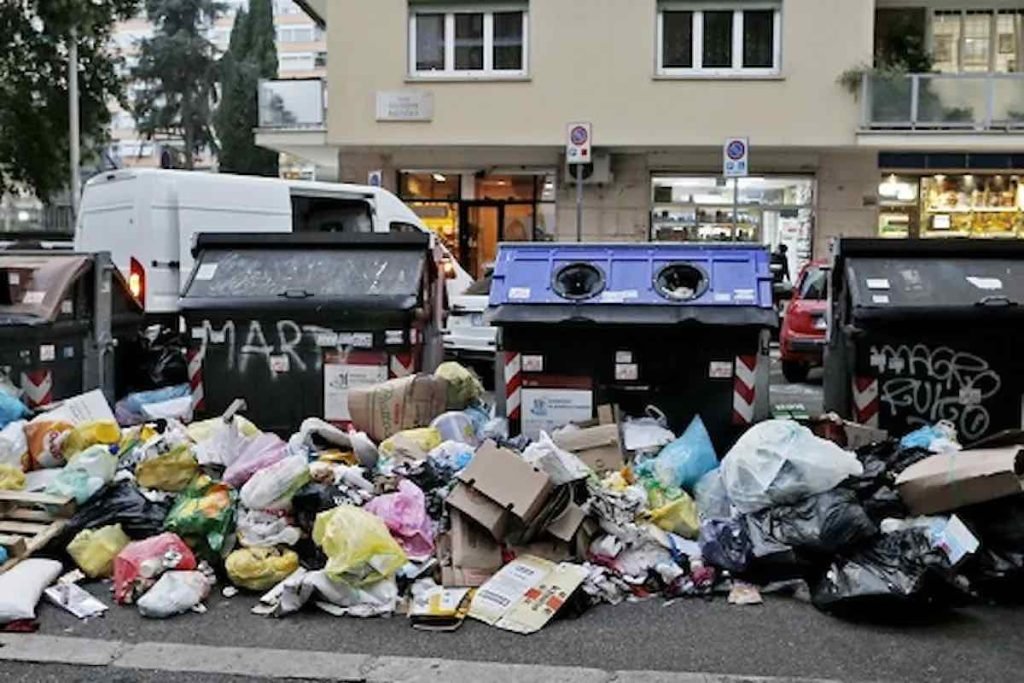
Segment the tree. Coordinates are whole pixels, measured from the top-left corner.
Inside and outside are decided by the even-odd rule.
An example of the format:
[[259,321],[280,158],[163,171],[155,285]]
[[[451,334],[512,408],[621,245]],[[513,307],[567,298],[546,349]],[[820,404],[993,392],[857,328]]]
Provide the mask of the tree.
[[214,0],[145,0],[146,12],[155,29],[154,37],[141,40],[138,66],[132,72],[132,76],[142,86],[132,107],[138,131],[150,140],[159,135],[182,139],[185,168],[194,169],[195,158],[204,148],[216,152],[216,143],[211,126],[211,112],[216,101],[217,65],[216,48],[204,34],[205,28],[211,25],[223,11],[223,6]]
[[0,32],[3,48],[0,52],[0,195],[19,187],[29,189],[44,202],[65,188],[69,177],[68,66],[68,46],[72,28],[76,29],[79,63],[80,131],[87,148],[82,152],[85,160],[103,144],[110,119],[108,102],[122,98],[122,84],[116,72],[117,57],[108,51],[112,30],[117,21],[133,16],[138,0],[0,0]]
[[235,19],[228,51],[220,61],[221,99],[214,119],[220,147],[219,166],[221,171],[236,173],[277,177],[278,173],[278,156],[276,152],[256,146],[254,132],[258,124],[258,83],[261,78],[274,78],[278,68],[271,0],[250,0],[249,11],[240,10]]

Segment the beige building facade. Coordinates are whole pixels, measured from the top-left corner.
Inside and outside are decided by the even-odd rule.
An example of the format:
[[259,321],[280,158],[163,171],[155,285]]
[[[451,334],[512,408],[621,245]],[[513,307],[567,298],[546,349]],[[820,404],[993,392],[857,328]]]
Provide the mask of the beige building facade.
[[[576,239],[576,185],[564,162],[568,123],[593,124],[593,159],[583,186],[583,238],[589,240],[742,240],[790,247],[791,266],[824,256],[835,237],[877,235],[887,208],[879,190],[905,198],[916,179],[913,203],[926,201],[922,178],[939,162],[933,153],[986,154],[997,169],[1013,170],[1016,159],[995,159],[1024,141],[1009,103],[1001,107],[1013,115],[997,122],[990,111],[1024,91],[1017,69],[1017,16],[1006,2],[996,1],[989,15],[988,53],[979,56],[980,22],[947,0],[892,2],[888,0],[509,0],[375,0],[311,0],[302,4],[325,23],[328,52],[324,125],[267,126],[260,131],[260,144],[317,160],[321,176],[348,182],[380,182],[397,193],[449,241],[467,267],[480,274],[502,239]],[[940,50],[950,80],[920,82],[914,74],[880,84],[871,69],[876,53],[902,31],[919,31],[927,47]],[[749,178],[723,179],[723,144],[736,136],[749,141]],[[966,73],[987,57],[989,69]],[[919,203],[918,227],[930,219]],[[955,111],[962,121],[944,121],[946,111]],[[929,106],[940,114],[926,121]]]

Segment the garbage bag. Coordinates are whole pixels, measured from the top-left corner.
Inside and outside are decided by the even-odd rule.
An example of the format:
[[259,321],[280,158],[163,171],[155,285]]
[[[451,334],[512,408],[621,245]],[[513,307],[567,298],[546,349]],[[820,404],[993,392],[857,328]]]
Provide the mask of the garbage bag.
[[188,611],[200,603],[208,596],[210,589],[210,582],[202,572],[194,571],[167,571],[156,582],[137,602],[139,613],[146,618],[165,618]]
[[699,531],[699,524],[696,504],[688,494],[683,493],[680,497],[650,511],[650,519],[655,525],[662,529],[676,534],[685,538],[697,539]]
[[812,495],[832,489],[847,477],[861,475],[864,469],[853,453],[845,451],[832,442],[817,437],[808,429],[791,420],[769,420],[753,426],[739,439],[721,463],[722,479],[731,502],[741,513],[751,513],[775,505],[791,503]]
[[263,596],[260,601],[273,607],[270,615],[279,617],[296,612],[315,595],[319,598],[317,605],[329,604],[330,608],[322,607],[331,614],[365,618],[393,614],[398,606],[399,593],[395,579],[384,580],[359,588],[333,581],[323,570],[311,571],[300,568],[281,584],[281,589]]
[[410,481],[403,479],[398,484],[397,492],[379,496],[371,500],[365,505],[365,509],[383,520],[387,527],[408,556],[415,559],[421,559],[431,556],[434,550],[433,531],[431,521],[427,514],[424,495],[421,489]]
[[743,572],[753,559],[753,548],[747,532],[746,526],[742,520],[722,519],[703,520],[700,527],[699,542],[702,555],[705,563],[735,573]]
[[85,529],[93,529],[114,524],[119,524],[128,537],[136,540],[150,537],[160,533],[163,528],[163,523],[171,506],[169,501],[154,502],[147,499],[137,490],[133,483],[125,481],[110,486],[92,499],[84,506],[80,506],[70,519],[55,544],[59,548],[65,548],[73,537]]
[[456,362],[448,361],[440,364],[435,371],[435,376],[442,378],[448,382],[447,395],[447,405],[450,410],[461,410],[482,395],[484,390],[482,385],[475,373]]
[[676,439],[676,435],[667,428],[667,418],[662,412],[653,407],[647,407],[648,416],[639,418],[627,417],[622,425],[623,443],[625,450],[637,453],[659,451],[663,447]]
[[237,492],[225,483],[215,482],[205,475],[200,475],[179,495],[164,523],[164,528],[181,536],[195,549],[203,551],[208,549],[214,553],[220,552],[229,533],[234,519],[234,507],[237,496]]
[[665,486],[680,488],[690,493],[703,475],[718,467],[718,459],[706,428],[700,416],[696,415],[682,436],[668,444],[658,453],[657,457],[648,463],[657,479]]
[[241,501],[248,509],[263,510],[284,510],[289,509],[292,495],[310,480],[308,461],[303,455],[293,455],[285,458],[268,467],[258,471],[241,488]]
[[123,426],[131,426],[145,423],[149,418],[143,407],[149,405],[162,403],[176,399],[190,396],[190,388],[187,382],[154,390],[132,393],[116,403],[114,411],[118,423]]
[[722,480],[720,468],[715,468],[701,477],[694,488],[694,499],[701,520],[714,519],[726,519],[732,517],[731,505]]
[[113,479],[117,469],[118,458],[109,452],[108,446],[96,445],[74,456],[60,472],[57,478],[46,487],[46,492],[53,495],[72,496],[80,506],[87,501]]
[[293,550],[280,550],[274,547],[248,547],[231,552],[224,563],[229,580],[238,587],[254,591],[266,591],[289,576],[299,568],[299,558]]
[[1024,551],[1018,546],[1016,550],[1001,548],[997,549],[983,546],[966,562],[961,571],[968,580],[972,590],[987,600],[998,603],[1009,604],[1024,604]]
[[317,515],[312,534],[313,541],[322,548],[328,559],[324,570],[331,579],[355,587],[362,587],[390,577],[407,561],[406,555],[390,534],[384,522],[368,511],[348,505],[343,505]]
[[0,428],[4,428],[10,423],[21,420],[31,414],[23,402],[4,391],[0,390]]
[[874,544],[852,556],[837,558],[813,591],[812,598],[814,605],[824,611],[848,614],[884,609],[887,614],[908,604],[923,606],[956,604],[963,597],[962,592],[956,585],[948,559],[943,551],[933,547],[928,530],[920,528],[911,528],[879,536]]
[[27,443],[28,461],[25,468],[26,471],[38,469],[61,467],[65,464],[65,458],[63,452],[63,443],[67,435],[74,426],[69,422],[50,419],[45,414],[27,423],[24,428]]
[[169,531],[146,539],[130,543],[114,558],[113,573],[113,585],[114,599],[120,604],[130,603],[149,588],[164,571],[171,570],[194,570],[197,566],[195,558],[191,550],[180,537]]
[[353,453],[360,466],[368,468],[374,468],[379,458],[377,447],[371,439],[363,432],[351,431],[346,432],[319,418],[307,418],[301,423],[299,431],[291,436],[288,443],[291,453],[308,452],[313,455],[324,445],[332,446],[344,451]]
[[26,483],[26,477],[20,466],[13,465],[4,463],[0,463],[0,490],[24,490]]
[[432,421],[430,426],[438,431],[443,442],[451,441],[464,443],[474,447],[479,444],[476,425],[465,411],[449,411],[439,416]]
[[61,562],[47,559],[27,558],[0,575],[0,624],[5,624],[12,621],[28,619],[35,619],[36,607],[42,596],[43,592],[62,572]]
[[23,471],[29,469],[30,463],[25,428],[27,422],[20,420],[8,424],[0,432],[0,463],[16,466]]
[[[239,542],[242,546],[249,547],[285,545],[294,545],[300,540],[301,534],[299,528],[289,525],[285,517],[270,512],[240,508],[237,513],[236,525]],[[298,493],[293,498],[293,507],[297,498]]]
[[854,491],[870,518],[876,523],[888,517],[903,518],[909,513],[895,486],[895,480],[902,471],[911,465],[930,456],[931,452],[924,448],[903,448],[895,438],[858,449],[857,456],[863,467],[862,474],[851,477],[844,481],[842,486]]
[[292,514],[297,525],[307,533],[311,533],[317,516],[321,512],[333,509],[337,506],[348,503],[348,496],[337,485],[318,482],[309,482],[298,490],[292,498]]
[[112,574],[114,559],[131,541],[118,523],[93,530],[86,529],[78,533],[67,547],[68,553],[82,571],[90,578],[108,577]]
[[918,448],[925,449],[933,453],[938,453],[961,450],[961,446],[957,441],[957,432],[955,426],[947,421],[941,421],[933,425],[927,425],[905,435],[900,441],[900,447],[905,448]]
[[[194,444],[194,453],[200,466],[214,465],[224,467],[228,467],[238,459],[244,446],[253,439],[259,439],[262,435],[251,437],[242,436],[240,421],[236,419],[231,419],[226,421],[222,419],[213,425],[207,438]],[[275,435],[269,435],[275,438],[280,441]]]
[[384,440],[378,448],[381,455],[401,461],[416,461],[424,459],[428,453],[442,443],[442,436],[438,429],[431,427],[404,430]]
[[763,538],[775,541],[782,545],[806,551],[831,555],[871,539],[878,533],[878,528],[867,515],[850,490],[836,489],[803,499],[797,503],[772,507],[747,516],[748,524],[756,524]]
[[143,459],[135,468],[135,474],[138,484],[143,487],[172,492],[179,492],[185,489],[198,472],[198,463],[192,449],[191,445],[182,443],[174,446],[167,452]]
[[115,445],[119,443],[121,436],[120,430],[117,424],[111,421],[95,421],[77,425],[68,432],[63,443],[62,452],[65,459],[69,460],[75,455],[94,445]]
[[237,458],[227,466],[224,472],[223,480],[230,485],[237,488],[243,486],[255,473],[276,463],[284,458],[287,454],[287,444],[275,434],[265,433],[244,439]]
[[[210,438],[223,422],[223,417],[216,417],[205,420],[191,423],[186,428],[187,435],[193,442],[198,443],[206,440]],[[233,419],[236,423],[240,434],[244,437],[252,437],[260,434],[261,430],[245,417],[240,415],[235,415]]]

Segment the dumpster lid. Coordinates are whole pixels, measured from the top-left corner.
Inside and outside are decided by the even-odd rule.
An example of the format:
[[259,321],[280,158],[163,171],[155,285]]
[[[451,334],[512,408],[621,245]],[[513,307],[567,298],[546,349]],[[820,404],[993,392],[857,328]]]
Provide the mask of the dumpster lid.
[[342,303],[349,306],[408,310],[417,305],[429,250],[429,236],[416,234],[301,234],[201,234],[196,241],[196,262],[182,300],[183,308],[189,309],[268,304],[294,305],[307,300],[312,307],[328,303]]
[[0,323],[40,324],[55,321],[59,312],[61,303],[67,298],[70,287],[91,265],[91,258],[88,254],[56,253],[9,253],[0,255]]
[[837,276],[846,278],[855,319],[903,318],[914,315],[979,316],[987,317],[996,314],[1024,315],[1024,246],[1015,242],[960,240],[938,242],[924,241],[920,244],[903,241],[889,242],[885,240],[842,240],[837,251]]
[[768,252],[764,247],[746,244],[647,243],[631,244],[556,243],[541,244],[501,243],[490,292],[490,318],[497,323],[584,321],[611,324],[670,324],[687,321],[709,324],[774,326],[778,322],[773,306]]

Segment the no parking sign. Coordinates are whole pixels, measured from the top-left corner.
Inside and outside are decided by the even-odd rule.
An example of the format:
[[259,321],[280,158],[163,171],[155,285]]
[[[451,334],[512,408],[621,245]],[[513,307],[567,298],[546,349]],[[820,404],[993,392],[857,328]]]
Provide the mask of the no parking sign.
[[749,165],[748,161],[749,149],[748,138],[731,138],[726,141],[723,150],[723,173],[724,177],[744,177],[748,175]]

